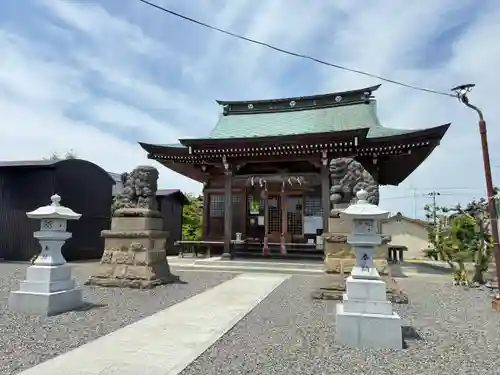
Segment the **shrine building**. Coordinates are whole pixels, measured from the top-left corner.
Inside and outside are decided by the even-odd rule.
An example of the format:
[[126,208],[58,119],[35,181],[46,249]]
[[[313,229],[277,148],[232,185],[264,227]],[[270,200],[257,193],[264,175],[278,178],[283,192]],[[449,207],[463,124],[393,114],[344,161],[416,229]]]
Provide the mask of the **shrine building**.
[[330,164],[337,158],[351,158],[359,162],[379,185],[399,185],[426,159],[440,142],[450,124],[415,130],[390,128],[382,126],[377,116],[377,104],[373,94],[381,85],[356,90],[318,95],[265,100],[231,101],[217,101],[222,110],[219,120],[207,138],[191,139],[180,139],[178,144],[140,144],[150,158],[180,174],[203,183],[204,211],[203,241],[220,242],[220,250],[227,257],[236,239],[261,249],[266,254],[273,253],[293,255],[293,252],[313,244],[328,225],[331,206],[330,196],[331,182]]

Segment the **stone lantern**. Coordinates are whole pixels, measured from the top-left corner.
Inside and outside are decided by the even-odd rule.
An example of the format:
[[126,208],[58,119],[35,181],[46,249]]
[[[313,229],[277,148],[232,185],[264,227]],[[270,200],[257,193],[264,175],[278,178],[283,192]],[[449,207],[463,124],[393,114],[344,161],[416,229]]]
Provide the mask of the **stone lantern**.
[[348,241],[355,253],[356,263],[346,281],[346,292],[343,296],[343,302],[337,305],[336,314],[337,340],[339,344],[355,347],[368,347],[401,349],[403,345],[401,318],[393,311],[391,302],[386,299],[386,284],[381,279],[373,262],[373,256],[376,249],[383,241],[383,236],[379,231],[379,220],[388,217],[389,212],[382,210],[377,206],[367,202],[367,193],[362,190],[357,193],[358,202],[351,205],[340,214],[343,219],[352,220],[352,232],[348,237]]
[[61,252],[62,245],[73,235],[66,231],[67,225],[67,220],[77,220],[82,216],[68,208],[60,205],[61,197],[56,194],[51,197],[51,204],[27,213],[28,218],[40,220],[40,230],[35,232],[34,236],[39,242],[41,246],[41,251],[32,266],[28,267],[25,280],[20,282],[20,290],[11,292],[9,299],[9,309],[14,311],[44,315],[52,315],[78,308],[82,305],[82,291],[77,286],[71,276],[71,267],[67,264]]

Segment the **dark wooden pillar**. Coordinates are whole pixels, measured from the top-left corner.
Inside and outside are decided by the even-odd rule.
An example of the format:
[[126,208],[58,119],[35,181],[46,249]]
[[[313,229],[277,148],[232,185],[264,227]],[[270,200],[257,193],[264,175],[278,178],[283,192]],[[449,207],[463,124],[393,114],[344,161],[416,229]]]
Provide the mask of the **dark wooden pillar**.
[[263,250],[263,256],[268,258],[269,254],[269,243],[268,245],[269,240],[268,236],[269,230],[269,204],[268,200],[267,187],[265,188],[264,201],[264,227],[265,233],[264,231]]
[[203,215],[202,219],[203,229],[203,240],[207,241],[209,237],[210,229],[209,224],[210,226],[210,196],[208,192],[204,191],[203,192]]
[[327,233],[329,229],[329,220],[331,208],[330,197],[330,179],[328,161],[328,155],[324,150],[322,154],[321,167],[321,197],[323,212],[323,233]]
[[280,251],[281,255],[286,255],[287,253],[286,247],[287,229],[288,231],[287,224],[288,223],[287,216],[287,197],[285,193],[285,184],[283,184],[282,189],[280,196],[281,204],[281,209],[282,221],[281,228],[282,226],[280,241],[281,241],[280,246]]
[[224,198],[224,248],[222,258],[227,259],[231,258],[231,251],[232,229],[232,190],[232,171],[227,167],[225,171]]
[[[371,169],[370,173],[378,185],[380,176],[379,175],[379,167],[378,158],[373,158],[372,160],[373,166],[372,171]],[[379,193],[379,200],[380,198],[380,191]]]

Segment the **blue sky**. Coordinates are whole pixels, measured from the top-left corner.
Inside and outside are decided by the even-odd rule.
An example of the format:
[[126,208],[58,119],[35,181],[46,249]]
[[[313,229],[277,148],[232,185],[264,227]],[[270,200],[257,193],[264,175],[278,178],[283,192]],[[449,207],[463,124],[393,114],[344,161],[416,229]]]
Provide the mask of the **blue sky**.
[[[356,88],[380,83],[376,80],[294,58],[211,31],[172,17],[135,0],[70,1],[56,0],[1,0],[0,8],[0,160],[35,159],[70,149],[114,172],[121,172],[143,163],[156,165],[160,171],[160,187],[199,192],[201,186],[147,159],[136,141],[170,143],[181,137],[201,137],[207,135],[216,122],[219,112],[215,99],[253,99],[303,95]],[[500,85],[500,45],[495,35],[500,35],[500,2],[493,0],[423,0],[412,2],[389,0],[370,2],[359,0],[268,0],[258,3],[248,0],[155,0],[156,3],[226,29],[298,52],[406,82],[445,91],[457,84],[472,82],[478,85],[469,98],[483,108],[489,125],[492,165],[500,167],[500,109],[497,92]],[[434,189],[440,192],[439,204],[451,204],[481,196],[485,190],[476,115],[453,99],[415,91],[385,83],[377,93],[379,118],[385,126],[400,128],[422,128],[452,122],[452,126],[437,151],[400,187],[382,188],[382,206],[394,212],[401,211],[410,216],[421,216],[423,204],[431,202],[426,194]],[[493,168],[494,179],[500,184],[500,168]]]

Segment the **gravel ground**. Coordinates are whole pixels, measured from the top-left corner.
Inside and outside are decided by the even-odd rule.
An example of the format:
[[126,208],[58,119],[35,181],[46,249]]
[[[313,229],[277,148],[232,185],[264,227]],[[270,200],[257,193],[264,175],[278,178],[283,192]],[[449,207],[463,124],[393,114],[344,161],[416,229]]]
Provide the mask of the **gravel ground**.
[[294,276],[278,288],[230,331],[183,371],[180,375],[219,374],[286,375],[329,374],[335,375],[352,374],[392,374],[419,375],[499,374],[500,360],[498,353],[500,346],[500,314],[493,312],[487,292],[481,290],[452,287],[446,278],[422,278],[406,279],[399,281],[412,302],[408,305],[396,305],[395,308],[405,320],[405,324],[415,328],[421,339],[407,340],[408,348],[403,350],[352,349],[335,345],[335,330],[334,301],[312,301],[310,295],[318,284],[318,278]]
[[[149,290],[136,290],[112,288],[84,287],[84,299],[95,306],[85,311],[75,311],[52,317],[39,317],[9,312],[6,307],[10,290],[17,290],[19,280],[23,279],[27,265],[7,263],[0,263],[0,375],[12,375],[109,333],[191,297],[232,278],[236,275],[229,273],[173,271],[187,284],[172,284]],[[82,263],[73,267],[73,274],[81,286],[90,276],[95,265],[91,263]]]

